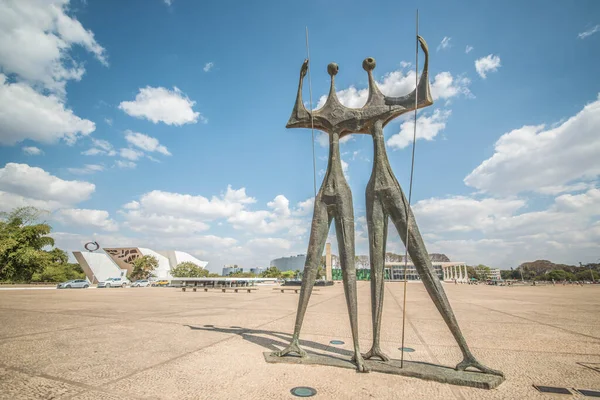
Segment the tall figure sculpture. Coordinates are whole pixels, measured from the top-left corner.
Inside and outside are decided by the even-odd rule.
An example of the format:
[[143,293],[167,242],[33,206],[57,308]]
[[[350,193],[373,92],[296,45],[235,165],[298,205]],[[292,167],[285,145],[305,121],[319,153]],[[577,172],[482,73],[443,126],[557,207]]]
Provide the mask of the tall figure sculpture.
[[302,103],[302,83],[308,69],[308,60],[305,60],[301,68],[299,84],[296,101],[292,114],[286,126],[288,128],[308,128],[312,126],[329,134],[329,157],[327,170],[321,187],[315,199],[314,211],[308,248],[293,337],[289,346],[276,354],[280,357],[292,352],[304,357],[308,355],[299,347],[299,336],[305,314],[316,277],[318,268],[332,219],[334,219],[346,299],[350,320],[355,354],[353,359],[359,372],[368,372],[359,348],[358,335],[355,259],[354,239],[355,235],[352,196],[350,188],[344,176],[341,163],[339,147],[339,138],[351,132],[344,129],[344,121],[340,112],[343,107],[336,96],[334,78],[338,71],[338,66],[334,62],[328,65],[327,70],[331,77],[331,82],[329,96],[324,106],[320,110],[308,112]]
[[[369,86],[369,97],[363,109],[382,109],[379,114],[372,113],[368,124],[374,145],[374,162],[371,176],[366,189],[367,220],[368,224],[370,250],[373,333],[373,346],[364,356],[365,360],[376,356],[385,361],[390,360],[380,349],[381,319],[384,294],[384,260],[386,248],[388,217],[391,219],[402,240],[408,247],[408,252],[427,291],[445,321],[463,353],[463,361],[456,366],[456,370],[464,370],[470,366],[484,372],[502,376],[501,372],[486,367],[477,361],[471,352],[462,334],[440,281],[432,265],[426,248],[407,200],[392,170],[387,157],[383,132],[383,127],[394,118],[404,113],[415,110],[415,104],[419,109],[433,104],[429,88],[428,73],[428,50],[426,42],[419,35],[418,39],[425,54],[424,69],[416,89],[407,96],[393,98],[385,96],[379,91],[372,74],[376,64],[374,59],[368,57],[363,63],[363,68],[368,72]],[[407,224],[409,235],[407,244]]]

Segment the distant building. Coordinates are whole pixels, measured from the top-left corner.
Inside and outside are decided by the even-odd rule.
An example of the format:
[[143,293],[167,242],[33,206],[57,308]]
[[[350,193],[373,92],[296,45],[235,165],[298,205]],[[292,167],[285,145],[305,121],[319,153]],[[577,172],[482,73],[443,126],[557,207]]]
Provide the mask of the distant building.
[[281,271],[297,271],[295,270],[303,271],[306,260],[306,255],[302,254],[297,255],[289,257],[283,257],[275,259],[270,262],[270,267],[277,267]]
[[498,268],[492,268],[487,274],[486,279],[487,277],[487,280],[497,281],[502,280],[501,275],[500,269]]
[[244,272],[242,267],[238,267],[238,265],[225,265],[222,270],[222,276],[228,276],[232,274]]
[[265,271],[265,268],[261,267],[254,267],[249,269],[250,273],[252,273],[256,275],[260,275],[261,273]]
[[104,253],[98,252],[72,252],[75,258],[91,283],[102,281],[112,277],[120,277],[129,275],[133,270],[133,263],[135,259],[148,255],[154,256],[158,261],[158,266],[153,273],[157,279],[172,279],[170,272],[177,264],[186,261],[192,262],[200,267],[205,268],[208,262],[200,260],[184,252],[171,250],[165,251],[155,251],[147,248],[135,247],[128,247],[126,248],[103,248]]

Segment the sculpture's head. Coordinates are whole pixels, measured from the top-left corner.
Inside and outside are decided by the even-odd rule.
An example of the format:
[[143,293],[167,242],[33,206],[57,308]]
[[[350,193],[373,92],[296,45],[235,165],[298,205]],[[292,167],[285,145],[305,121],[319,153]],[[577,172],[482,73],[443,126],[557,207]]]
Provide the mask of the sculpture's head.
[[362,65],[364,70],[368,72],[374,70],[376,66],[376,62],[374,58],[370,57],[368,57],[363,61]]
[[347,107],[341,104],[337,96],[335,88],[335,77],[339,71],[337,63],[330,63],[327,67],[327,71],[331,78],[330,91],[324,106],[317,110],[310,111],[305,108],[302,99],[302,85],[305,72],[308,65],[306,59],[301,74],[295,107],[287,124],[287,128],[314,128],[330,133],[334,131],[341,136],[351,133],[370,133],[375,121],[382,121],[382,127],[395,118],[415,108],[415,97],[418,102],[417,108],[425,107],[433,103],[429,92],[428,69],[428,53],[425,41],[420,37],[418,38],[425,53],[425,62],[422,74],[417,89],[404,96],[392,98],[382,94],[373,76],[373,72],[377,64],[373,57],[368,57],[362,61],[363,69],[368,73],[369,89],[369,94],[366,104],[360,109]]

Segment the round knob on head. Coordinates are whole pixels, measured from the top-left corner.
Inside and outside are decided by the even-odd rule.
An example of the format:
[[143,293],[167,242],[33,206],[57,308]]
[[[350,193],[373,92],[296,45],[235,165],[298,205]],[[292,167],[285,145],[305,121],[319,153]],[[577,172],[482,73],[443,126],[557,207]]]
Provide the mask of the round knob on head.
[[376,62],[374,58],[370,57],[367,57],[363,62],[362,66],[364,67],[362,68],[368,72],[374,70],[376,66]]
[[331,76],[335,76],[338,72],[339,71],[339,67],[338,64],[331,62],[327,67],[328,74]]

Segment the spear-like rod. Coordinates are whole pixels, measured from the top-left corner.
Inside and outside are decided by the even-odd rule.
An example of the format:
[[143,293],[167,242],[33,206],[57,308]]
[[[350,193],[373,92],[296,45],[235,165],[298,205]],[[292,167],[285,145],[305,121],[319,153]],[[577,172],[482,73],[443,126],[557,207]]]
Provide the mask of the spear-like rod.
[[401,355],[401,368],[403,368],[404,355],[405,339],[406,302],[407,296],[407,272],[408,256],[410,225],[411,202],[412,194],[413,178],[415,154],[417,127],[418,89],[418,78],[419,42],[418,38],[419,32],[419,19],[418,8],[416,14],[416,34],[415,79],[416,88],[415,91],[414,127],[413,131],[412,152],[411,166],[409,190],[408,203],[406,207],[406,218],[407,224],[405,240],[404,273],[403,310],[401,346],[402,350]]

